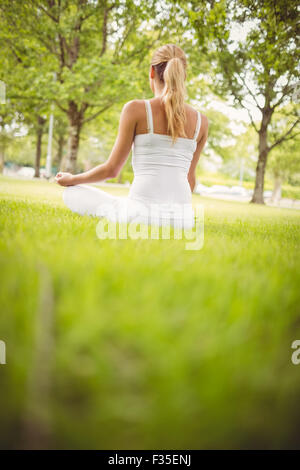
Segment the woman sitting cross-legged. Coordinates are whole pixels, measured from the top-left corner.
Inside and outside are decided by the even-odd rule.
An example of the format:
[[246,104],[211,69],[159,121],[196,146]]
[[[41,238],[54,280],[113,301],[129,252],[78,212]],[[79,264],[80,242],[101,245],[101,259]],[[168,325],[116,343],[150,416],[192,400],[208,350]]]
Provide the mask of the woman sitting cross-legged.
[[[73,211],[82,215],[104,216],[115,221],[136,221],[151,224],[154,219],[148,216],[153,213],[156,222],[159,218],[159,224],[169,223],[174,226],[194,227],[194,212],[192,206],[192,194],[196,180],[196,168],[200,155],[208,137],[208,118],[185,102],[185,84],[187,63],[185,54],[181,48],[172,44],[167,44],[156,50],[153,54],[149,72],[150,87],[155,97],[149,100],[136,99],[125,104],[121,112],[118,135],[115,144],[107,161],[86,172],[75,175],[63,172],[57,173],[56,180],[59,184],[66,187],[63,194],[64,203]],[[127,197],[117,197],[87,184],[99,182],[117,176],[129,155],[131,148],[134,179]]]

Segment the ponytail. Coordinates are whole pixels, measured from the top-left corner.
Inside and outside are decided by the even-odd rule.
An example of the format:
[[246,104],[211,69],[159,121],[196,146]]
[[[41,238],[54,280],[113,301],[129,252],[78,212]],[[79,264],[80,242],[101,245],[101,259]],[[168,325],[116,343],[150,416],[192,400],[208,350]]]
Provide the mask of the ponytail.
[[151,63],[154,66],[160,80],[164,85],[162,96],[162,102],[164,106],[166,114],[168,127],[168,133],[171,134],[173,144],[179,136],[187,137],[185,132],[186,116],[184,103],[186,96],[186,89],[185,85],[187,61],[184,51],[179,47],[173,44],[168,44],[161,47],[154,52]]
[[175,142],[178,136],[182,135],[186,137],[185,129],[186,115],[184,104],[186,91],[185,84],[185,71],[181,59],[174,57],[167,64],[163,76],[165,84],[162,96],[162,102],[164,103],[168,126],[168,132],[171,134],[173,143]]

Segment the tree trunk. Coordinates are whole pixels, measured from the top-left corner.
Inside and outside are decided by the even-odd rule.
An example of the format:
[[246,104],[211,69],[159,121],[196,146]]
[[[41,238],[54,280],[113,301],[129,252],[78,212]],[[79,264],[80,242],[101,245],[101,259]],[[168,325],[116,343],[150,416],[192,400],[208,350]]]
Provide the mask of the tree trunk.
[[256,169],[256,176],[255,187],[251,202],[253,203],[264,204],[264,195],[263,197],[264,189],[264,178],[267,159],[267,151],[263,152],[260,152]]
[[267,132],[268,126],[271,120],[272,112],[270,108],[265,108],[263,111],[262,123],[259,132],[259,155],[256,170],[256,176],[255,187],[251,202],[252,203],[264,204],[264,182],[265,172],[267,160],[269,149],[267,142]]
[[272,193],[272,197],[271,199],[272,203],[279,203],[281,199],[282,187],[282,180],[280,176],[276,176],[275,178],[273,191]]
[[82,126],[82,113],[78,109],[76,102],[71,101],[69,104],[68,116],[69,120],[69,128],[68,145],[68,149],[66,159],[63,159],[62,166],[62,170],[73,173],[76,171],[76,166],[78,150],[79,148],[80,134]]
[[40,162],[41,156],[42,142],[43,130],[46,120],[40,116],[38,116],[37,121],[38,121],[37,128],[37,138],[36,149],[35,168],[35,172],[34,176],[39,178],[40,176]]
[[65,140],[64,135],[60,135],[58,139],[58,145],[56,159],[58,168],[61,168],[62,163],[63,159],[63,152],[65,144]]

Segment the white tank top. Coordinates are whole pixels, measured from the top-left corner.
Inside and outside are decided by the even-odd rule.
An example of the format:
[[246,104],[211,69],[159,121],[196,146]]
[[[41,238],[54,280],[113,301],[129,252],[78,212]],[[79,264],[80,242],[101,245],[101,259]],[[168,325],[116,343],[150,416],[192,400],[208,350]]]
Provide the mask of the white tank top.
[[129,200],[142,203],[148,207],[152,205],[159,207],[160,217],[168,219],[172,218],[179,220],[185,219],[184,226],[189,227],[194,227],[194,213],[191,202],[192,200],[192,195],[189,183],[187,177],[192,159],[197,146],[197,138],[201,124],[201,114],[197,110],[197,122],[193,139],[179,137],[173,145],[172,141],[172,137],[167,135],[154,133],[153,120],[151,105],[149,100],[145,100],[147,117],[148,133],[142,134],[137,134],[134,139],[132,150],[132,165],[134,173],[134,179],[128,195]]

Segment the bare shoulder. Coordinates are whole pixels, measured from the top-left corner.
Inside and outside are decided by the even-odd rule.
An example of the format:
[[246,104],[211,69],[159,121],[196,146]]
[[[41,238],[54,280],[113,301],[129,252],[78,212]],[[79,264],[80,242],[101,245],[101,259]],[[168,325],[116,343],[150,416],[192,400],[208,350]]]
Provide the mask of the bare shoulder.
[[[205,130],[208,129],[209,123],[207,116],[201,112],[200,111],[201,119],[201,129]],[[198,111],[190,105],[186,103],[187,108],[191,113],[196,114]]]
[[201,113],[201,131],[202,129],[204,133],[207,133],[208,131],[209,125],[209,121],[207,116]]
[[123,109],[124,110],[128,113],[130,114],[131,113],[136,116],[145,106],[144,104],[144,100],[136,99],[134,100],[128,101],[128,102],[124,104]]

